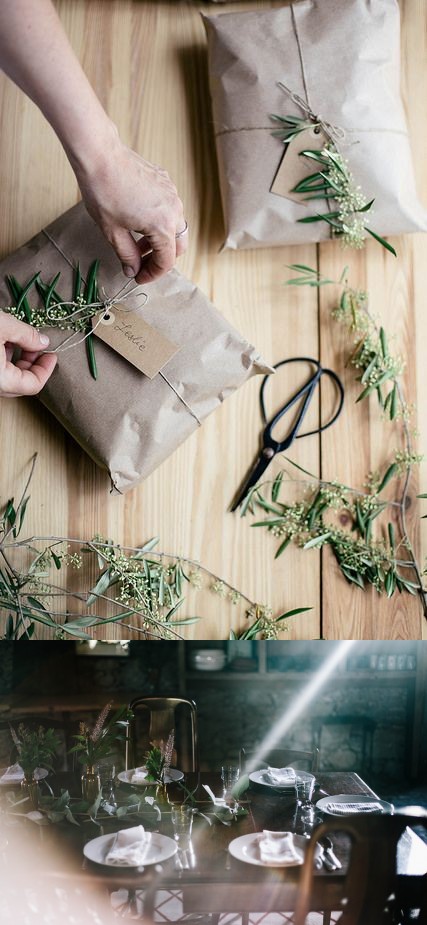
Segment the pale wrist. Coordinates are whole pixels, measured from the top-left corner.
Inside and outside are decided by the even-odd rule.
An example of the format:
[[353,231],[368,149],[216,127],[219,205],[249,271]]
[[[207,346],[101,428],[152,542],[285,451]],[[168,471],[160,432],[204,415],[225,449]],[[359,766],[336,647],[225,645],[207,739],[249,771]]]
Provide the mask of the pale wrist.
[[119,150],[122,145],[117,127],[103,112],[104,119],[102,117],[94,130],[92,122],[89,129],[74,134],[72,139],[63,140],[63,144],[69,160],[78,180],[84,182],[102,170],[105,163],[111,160],[113,150]]

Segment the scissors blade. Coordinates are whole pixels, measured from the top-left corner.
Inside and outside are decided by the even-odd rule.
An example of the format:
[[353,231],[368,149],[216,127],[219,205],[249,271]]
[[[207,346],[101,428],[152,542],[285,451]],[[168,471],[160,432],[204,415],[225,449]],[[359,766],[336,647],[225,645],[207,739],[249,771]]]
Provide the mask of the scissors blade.
[[263,451],[258,457],[255,464],[239,492],[235,497],[230,508],[231,513],[236,510],[244,500],[248,493],[257,483],[265,471],[275,454],[275,451],[269,447],[264,447]]

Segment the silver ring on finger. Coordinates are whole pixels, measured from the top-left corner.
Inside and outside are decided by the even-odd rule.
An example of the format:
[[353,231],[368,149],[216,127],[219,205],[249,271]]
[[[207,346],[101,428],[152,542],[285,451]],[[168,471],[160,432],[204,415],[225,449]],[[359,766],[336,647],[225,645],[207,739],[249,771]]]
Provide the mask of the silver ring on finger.
[[177,233],[175,234],[175,238],[178,239],[182,237],[183,235],[187,233],[188,229],[188,223],[189,222],[185,221],[185,225],[183,229]]

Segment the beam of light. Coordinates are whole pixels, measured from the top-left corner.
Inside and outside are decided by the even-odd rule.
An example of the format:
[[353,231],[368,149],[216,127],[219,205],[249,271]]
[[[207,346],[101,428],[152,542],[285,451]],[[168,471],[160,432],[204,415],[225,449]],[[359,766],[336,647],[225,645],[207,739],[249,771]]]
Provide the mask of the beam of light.
[[338,642],[330,655],[321,665],[313,677],[303,690],[299,692],[284,713],[279,718],[260,744],[255,754],[246,767],[246,773],[250,773],[258,767],[270,750],[274,748],[285,734],[314,699],[354,643],[352,640]]

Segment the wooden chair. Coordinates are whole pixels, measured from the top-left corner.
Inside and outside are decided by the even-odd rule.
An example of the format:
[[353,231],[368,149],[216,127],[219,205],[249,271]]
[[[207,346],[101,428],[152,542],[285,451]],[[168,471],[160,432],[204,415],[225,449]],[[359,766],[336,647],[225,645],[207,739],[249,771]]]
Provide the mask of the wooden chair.
[[125,769],[136,767],[142,763],[144,754],[153,742],[166,741],[171,731],[175,732],[175,745],[177,766],[182,770],[186,771],[199,772],[199,762],[197,724],[197,708],[194,701],[176,697],[143,697],[135,698],[129,705],[135,717],[129,724],[126,744]]
[[256,767],[253,766],[253,760],[257,752],[252,748],[241,747],[240,752],[240,768],[243,773],[249,765],[254,770],[270,766],[277,767],[285,767],[289,765],[295,766],[302,770],[314,772],[318,769],[319,759],[319,748],[314,748],[310,751],[292,749],[285,746],[280,748],[271,750],[265,755],[263,755],[262,760],[256,761]]
[[[351,841],[350,855],[340,907],[342,914],[339,920],[340,925],[382,925],[396,923],[416,922],[420,925],[427,925],[427,877],[401,877],[411,883],[408,895],[396,895],[397,854],[399,841],[407,828],[422,825],[427,831],[427,817],[422,818],[397,814],[380,816],[358,816],[342,818],[332,817],[318,827],[314,832],[307,847],[295,909],[294,925],[305,925],[309,912],[316,908],[313,860],[316,846],[322,838],[340,833],[347,835]],[[413,909],[420,909],[419,918],[413,919]],[[325,917],[329,921],[329,912]]]

